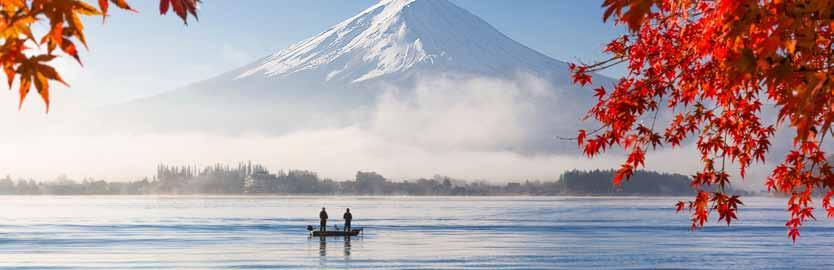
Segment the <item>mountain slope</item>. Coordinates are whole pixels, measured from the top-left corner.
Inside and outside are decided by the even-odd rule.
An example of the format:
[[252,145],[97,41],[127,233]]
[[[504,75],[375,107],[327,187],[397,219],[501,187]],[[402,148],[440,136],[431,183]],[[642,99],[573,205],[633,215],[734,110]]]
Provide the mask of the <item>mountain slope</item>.
[[[476,140],[486,141],[505,132],[508,139],[477,145],[505,149],[530,148],[547,148],[554,144],[554,136],[575,133],[580,115],[593,103],[589,93],[571,85],[567,64],[544,55],[511,39],[480,18],[446,0],[383,0],[373,6],[317,35],[243,67],[213,78],[156,96],[120,105],[107,111],[103,126],[120,125],[119,129],[133,129],[169,132],[199,132],[284,134],[299,130],[356,126],[389,134],[420,134],[426,129],[462,129],[455,134],[483,133]],[[424,124],[391,128],[404,122]],[[603,83],[611,81],[601,76],[594,79]],[[467,141],[471,138],[465,136],[452,141]]]
[[445,0],[384,0],[355,16],[316,36],[296,44],[269,57],[240,75],[235,79],[245,79],[252,76],[287,77],[299,72],[318,72],[324,80],[342,83],[352,83],[366,81],[390,75],[396,76],[408,71],[418,69],[428,69],[439,71],[469,72],[489,76],[503,76],[509,71],[550,71],[566,66],[562,63],[528,48],[512,40],[475,15]]

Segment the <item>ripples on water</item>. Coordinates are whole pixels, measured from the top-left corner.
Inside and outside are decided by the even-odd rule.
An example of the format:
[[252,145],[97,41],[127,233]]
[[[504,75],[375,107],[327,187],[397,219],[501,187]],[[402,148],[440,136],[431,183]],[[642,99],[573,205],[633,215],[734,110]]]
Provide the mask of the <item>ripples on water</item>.
[[[677,198],[541,198],[327,197],[0,197],[0,268],[31,269],[415,269],[834,269],[834,228],[824,219],[804,228],[799,244],[793,245],[785,236],[785,216],[783,199],[747,198],[739,224],[728,227],[713,223],[701,232],[689,233],[687,216],[674,214],[673,205]],[[350,207],[355,216],[354,227],[366,228],[364,236],[352,238],[308,238],[305,226],[317,223],[317,212],[325,205],[331,217],[340,217],[345,207]],[[340,218],[328,224],[340,224]]]

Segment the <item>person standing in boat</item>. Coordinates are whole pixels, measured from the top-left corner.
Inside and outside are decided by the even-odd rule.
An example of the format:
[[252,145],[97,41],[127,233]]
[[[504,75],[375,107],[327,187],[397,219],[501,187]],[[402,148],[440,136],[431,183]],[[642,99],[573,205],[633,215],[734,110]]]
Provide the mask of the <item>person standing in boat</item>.
[[351,231],[351,227],[352,215],[349,208],[347,208],[345,214],[344,212],[343,218],[345,222],[344,229],[346,232],[350,232]]
[[326,225],[328,217],[328,215],[324,207],[322,209],[319,215],[320,219],[320,231],[324,232],[325,230],[326,232]]

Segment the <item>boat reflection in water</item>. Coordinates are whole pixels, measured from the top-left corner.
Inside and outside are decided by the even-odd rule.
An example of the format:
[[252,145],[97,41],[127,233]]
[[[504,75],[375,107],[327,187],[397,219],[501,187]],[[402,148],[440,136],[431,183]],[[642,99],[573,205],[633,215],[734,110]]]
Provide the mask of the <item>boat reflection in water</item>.
[[312,230],[312,226],[308,226],[308,230],[310,234],[310,239],[318,238],[319,242],[319,255],[323,257],[327,257],[327,243],[328,239],[336,239],[343,238],[344,249],[343,250],[343,256],[348,257],[351,255],[351,250],[352,246],[351,242],[353,237],[359,236],[363,234],[363,229],[360,228],[349,231],[323,231]]
[[345,257],[349,257],[351,254],[351,238],[353,237],[348,236],[344,238],[344,255]]
[[327,241],[326,237],[320,237],[319,251],[319,255],[323,257],[326,257],[327,255],[327,251],[326,253],[327,247]]

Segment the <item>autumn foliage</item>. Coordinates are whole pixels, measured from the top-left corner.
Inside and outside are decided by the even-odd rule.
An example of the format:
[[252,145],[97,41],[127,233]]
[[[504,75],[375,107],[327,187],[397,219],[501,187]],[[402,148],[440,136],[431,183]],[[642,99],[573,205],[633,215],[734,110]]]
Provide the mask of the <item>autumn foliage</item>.
[[[10,88],[17,80],[21,106],[33,85],[49,109],[49,89],[51,81],[67,84],[49,63],[61,54],[72,57],[81,65],[81,60],[78,53],[78,44],[88,47],[82,18],[86,16],[100,16],[106,18],[111,4],[123,10],[136,11],[124,0],[98,0],[98,8],[83,0],[0,0],[0,65],[7,78],[7,83]],[[164,14],[171,10],[186,23],[189,14],[196,18],[196,10],[200,0],[160,0],[160,13]],[[49,29],[36,36],[33,26],[42,21]]]
[[[578,142],[588,156],[594,156],[613,147],[619,147],[630,153],[614,179],[615,185],[630,177],[636,168],[644,166],[645,152],[664,145],[678,147],[687,139],[694,140],[704,167],[693,176],[692,186],[697,194],[693,201],[677,203],[677,211],[691,210],[693,229],[704,226],[711,214],[716,213],[720,221],[733,222],[741,203],[738,196],[724,194],[724,188],[732,182],[729,164],[734,163],[742,179],[753,162],[763,162],[777,127],[789,128],[793,138],[792,148],[766,181],[767,190],[788,195],[788,236],[795,241],[804,222],[814,219],[812,194],[824,194],[821,205],[830,217],[834,216],[834,205],[830,202],[834,191],[834,173],[821,147],[826,136],[830,134],[834,110],[834,0],[605,0],[603,17],[627,28],[627,34],[612,41],[604,49],[612,58],[598,63],[572,66],[574,82],[583,85],[592,83],[592,72],[619,64],[624,64],[628,72],[610,89],[601,87],[595,90],[598,101],[587,115],[603,124],[599,131],[579,131]],[[655,120],[658,113],[672,114],[671,120],[657,127]],[[775,120],[767,120],[763,112],[764,105],[776,111]]]

